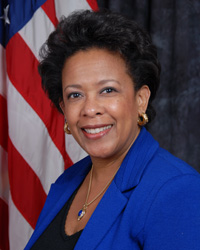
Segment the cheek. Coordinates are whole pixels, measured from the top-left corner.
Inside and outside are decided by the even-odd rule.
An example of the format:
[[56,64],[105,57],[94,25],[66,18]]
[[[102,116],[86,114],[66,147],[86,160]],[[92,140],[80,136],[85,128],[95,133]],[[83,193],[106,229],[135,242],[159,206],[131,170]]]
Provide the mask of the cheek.
[[117,99],[113,101],[114,100],[112,100],[108,102],[107,107],[110,111],[115,112],[119,112],[122,105],[123,105],[123,101],[119,99]]
[[125,114],[124,109],[127,109],[126,104],[125,106],[124,100],[120,99],[116,99],[116,100],[109,101],[106,105],[106,113],[110,116],[115,120],[118,121],[122,119],[124,119]]
[[108,109],[114,114],[116,114],[116,116],[127,117],[131,116],[136,113],[137,113],[137,105],[133,98],[130,98],[126,97],[128,98],[118,99],[113,102],[110,102],[108,105]]

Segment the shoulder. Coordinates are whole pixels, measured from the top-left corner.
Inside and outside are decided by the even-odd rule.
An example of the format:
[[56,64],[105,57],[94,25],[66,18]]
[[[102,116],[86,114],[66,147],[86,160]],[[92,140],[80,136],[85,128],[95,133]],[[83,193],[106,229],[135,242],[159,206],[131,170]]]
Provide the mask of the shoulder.
[[194,190],[200,193],[200,174],[193,168],[185,162],[169,153],[169,152],[161,148],[159,148],[152,160],[149,164],[149,169],[147,172],[151,173],[151,178],[155,183],[157,187],[157,194],[155,198],[159,199],[158,198],[161,193],[163,194],[161,196],[166,198],[164,194],[170,193],[170,197],[177,197],[176,201],[182,196],[177,196],[177,191],[185,195],[188,194],[192,197],[197,195],[193,194]]
[[193,192],[195,188],[197,192],[200,192],[200,174],[193,168],[185,162],[169,153],[169,152],[159,147],[149,163],[147,165],[140,181],[139,186],[141,185],[148,193],[151,188],[151,195],[152,202],[161,196],[157,195],[162,193],[161,197],[165,197],[169,191],[171,197],[176,197],[176,195],[178,200],[181,196],[177,194],[178,190],[179,192],[191,194],[191,198],[193,196],[192,192]]
[[152,181],[159,181],[155,179],[158,179],[163,181],[163,183],[168,181],[168,180],[177,176],[186,175],[184,176],[190,175],[194,176],[198,179],[200,178],[200,174],[192,167],[182,160],[176,157],[164,149],[160,147],[158,147],[158,148],[151,160],[148,164],[146,168],[146,171],[144,175],[144,176],[149,174]]

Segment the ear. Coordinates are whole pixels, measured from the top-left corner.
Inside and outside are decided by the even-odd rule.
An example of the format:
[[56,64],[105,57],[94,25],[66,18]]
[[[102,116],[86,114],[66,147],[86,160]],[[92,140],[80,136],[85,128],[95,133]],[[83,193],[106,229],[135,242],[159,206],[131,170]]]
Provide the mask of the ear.
[[62,101],[64,100],[60,101],[59,105],[64,115],[64,110],[65,104],[64,106],[64,101]]
[[137,92],[136,94],[137,96],[138,112],[139,114],[146,113],[146,111],[148,104],[151,93],[149,87],[147,85],[143,85]]

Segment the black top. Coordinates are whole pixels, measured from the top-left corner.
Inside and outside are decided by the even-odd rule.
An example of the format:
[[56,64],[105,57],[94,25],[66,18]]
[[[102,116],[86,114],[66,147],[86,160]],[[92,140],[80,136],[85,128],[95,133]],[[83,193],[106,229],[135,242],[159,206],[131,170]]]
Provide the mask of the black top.
[[45,249],[52,250],[64,250],[62,249],[69,250],[73,250],[83,230],[80,231],[70,236],[66,235],[65,230],[65,223],[68,212],[72,202],[76,194],[78,189],[72,194],[72,195],[69,200],[68,200],[60,211],[42,234],[32,247],[31,250],[47,250]]

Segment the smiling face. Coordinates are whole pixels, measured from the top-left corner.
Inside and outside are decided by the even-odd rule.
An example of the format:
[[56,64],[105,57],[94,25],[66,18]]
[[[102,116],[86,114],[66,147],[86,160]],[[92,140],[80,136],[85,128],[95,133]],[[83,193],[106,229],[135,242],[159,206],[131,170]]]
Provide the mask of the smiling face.
[[109,52],[103,49],[93,49],[86,51],[79,51],[65,62],[62,74],[63,100],[60,104],[72,134],[81,147],[90,155],[92,159],[96,158],[103,159],[116,159],[126,153],[130,146],[136,138],[139,132],[139,128],[137,124],[138,115],[146,111],[150,92],[147,86],[144,86],[135,94],[133,81],[127,72],[125,61],[117,54]]

